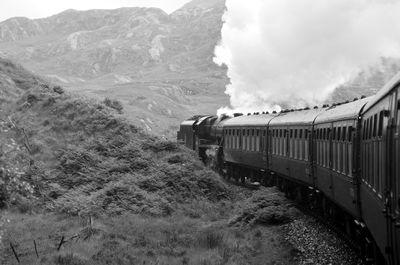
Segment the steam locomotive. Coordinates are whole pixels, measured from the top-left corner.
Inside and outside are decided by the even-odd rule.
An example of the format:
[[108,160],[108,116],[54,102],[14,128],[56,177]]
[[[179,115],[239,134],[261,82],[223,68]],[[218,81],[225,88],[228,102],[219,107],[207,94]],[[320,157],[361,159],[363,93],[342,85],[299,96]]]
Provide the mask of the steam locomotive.
[[200,158],[205,161],[213,159],[217,168],[223,176],[250,185],[276,185],[290,198],[303,202],[318,210],[327,218],[334,220],[350,236],[359,242],[368,264],[400,264],[400,146],[399,142],[400,122],[400,72],[374,96],[340,104],[296,110],[285,110],[278,113],[256,113],[245,115],[236,114],[232,118],[212,116],[196,116],[181,123],[177,135],[178,141],[197,152]]

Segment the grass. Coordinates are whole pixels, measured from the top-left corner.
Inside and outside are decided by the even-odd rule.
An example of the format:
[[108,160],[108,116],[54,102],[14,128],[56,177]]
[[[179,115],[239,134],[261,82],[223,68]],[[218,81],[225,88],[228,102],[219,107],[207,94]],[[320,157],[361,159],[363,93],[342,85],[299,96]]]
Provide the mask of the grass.
[[[130,214],[112,218],[103,218],[95,219],[93,227],[98,231],[88,239],[84,238],[83,220],[68,216],[46,215],[28,216],[14,213],[9,215],[13,222],[9,226],[6,238],[15,242],[15,249],[20,255],[21,264],[29,264],[33,261],[40,261],[40,264],[188,264],[232,264],[233,260],[239,264],[244,264],[247,258],[247,252],[255,250],[252,245],[252,237],[236,237],[242,228],[232,228],[216,223],[203,227],[202,222],[185,216],[176,216],[168,218],[156,218]],[[10,248],[4,249],[8,262],[12,263],[14,258]],[[38,246],[39,260],[34,251],[33,239],[35,239]],[[57,247],[63,235],[66,241],[62,246],[58,252]],[[78,235],[78,237],[71,239],[74,235]]]

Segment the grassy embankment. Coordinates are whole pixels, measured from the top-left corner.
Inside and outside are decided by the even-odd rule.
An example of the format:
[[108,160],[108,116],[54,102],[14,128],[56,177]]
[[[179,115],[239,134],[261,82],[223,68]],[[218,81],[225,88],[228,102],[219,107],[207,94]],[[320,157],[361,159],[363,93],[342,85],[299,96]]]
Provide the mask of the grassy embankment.
[[281,264],[292,264],[293,255],[282,239],[279,226],[272,226],[290,221],[293,214],[291,207],[281,206],[282,201],[274,190],[263,190],[249,198],[241,189],[228,186],[213,172],[200,163],[194,153],[170,141],[166,141],[147,135],[140,129],[118,117],[120,110],[113,110],[111,102],[100,103],[68,94],[61,88],[47,83],[8,61],[0,60],[0,147],[0,254],[0,264],[16,264],[16,258],[11,247],[15,250],[21,264],[266,264],[274,262]]

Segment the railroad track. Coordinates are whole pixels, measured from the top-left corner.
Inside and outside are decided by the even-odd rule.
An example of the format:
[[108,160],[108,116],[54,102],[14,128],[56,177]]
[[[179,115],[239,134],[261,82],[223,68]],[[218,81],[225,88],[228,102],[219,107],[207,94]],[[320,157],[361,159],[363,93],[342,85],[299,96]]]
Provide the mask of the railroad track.
[[[313,206],[313,204],[308,201],[299,201],[292,198],[278,185],[272,185],[277,187],[280,191],[284,193],[285,197],[293,202],[296,207],[302,212],[320,223],[329,230],[333,232],[338,238],[344,241],[347,245],[351,247],[354,252],[361,258],[363,257],[360,244],[357,240],[353,238],[347,233],[342,225],[338,223],[332,218],[324,215],[322,209]],[[221,174],[225,182],[235,185],[239,186],[244,187],[250,190],[256,190],[263,186],[267,187],[267,185],[264,185],[258,182],[253,182],[236,180],[232,178],[228,178],[225,174]],[[366,263],[364,264],[371,264],[366,260],[364,259]]]

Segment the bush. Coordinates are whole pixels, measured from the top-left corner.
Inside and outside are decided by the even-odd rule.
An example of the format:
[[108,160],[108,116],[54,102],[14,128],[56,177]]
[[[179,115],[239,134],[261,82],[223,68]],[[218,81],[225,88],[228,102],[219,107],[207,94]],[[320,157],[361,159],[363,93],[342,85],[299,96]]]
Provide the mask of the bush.
[[118,111],[118,113],[122,113],[123,107],[122,103],[120,101],[116,100],[112,100],[108,98],[105,98],[103,101],[104,104],[109,107]]
[[53,91],[59,94],[63,94],[64,92],[63,88],[60,86],[54,86],[53,89]]
[[58,255],[54,257],[54,261],[55,265],[83,265],[87,264],[85,261],[76,256],[71,253],[66,254]]
[[172,141],[168,141],[156,139],[149,139],[143,143],[142,148],[146,150],[150,150],[157,153],[159,152],[166,151],[170,152],[177,151],[179,146],[178,145],[177,143]]
[[214,249],[222,246],[224,242],[224,234],[218,230],[217,229],[219,228],[207,228],[206,230],[202,231],[200,231],[197,238],[199,246],[200,246],[207,249]]

